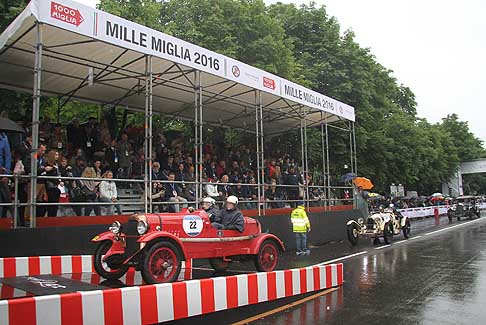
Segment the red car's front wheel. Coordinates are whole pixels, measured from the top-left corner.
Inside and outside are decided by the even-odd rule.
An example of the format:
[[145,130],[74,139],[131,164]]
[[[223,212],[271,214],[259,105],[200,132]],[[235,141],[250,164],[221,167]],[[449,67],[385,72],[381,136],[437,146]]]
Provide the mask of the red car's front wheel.
[[97,273],[102,277],[109,280],[113,280],[118,279],[124,275],[127,271],[129,267],[128,265],[123,265],[124,256],[120,254],[110,255],[105,261],[105,255],[112,246],[112,242],[107,240],[100,243],[97,247],[95,251],[94,258],[94,267]]
[[277,267],[279,260],[279,249],[276,244],[273,240],[265,240],[260,247],[258,254],[255,257],[255,265],[258,271],[267,272],[273,271]]
[[161,241],[154,244],[148,251],[143,260],[143,266],[141,271],[144,281],[149,284],[164,283],[176,281],[181,270],[181,254],[179,249],[173,244],[167,241]]

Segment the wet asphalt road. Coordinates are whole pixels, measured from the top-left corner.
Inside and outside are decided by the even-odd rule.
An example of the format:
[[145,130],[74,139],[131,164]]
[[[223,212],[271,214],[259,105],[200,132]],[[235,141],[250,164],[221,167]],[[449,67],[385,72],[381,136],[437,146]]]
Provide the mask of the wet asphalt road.
[[[483,212],[483,218],[472,221],[453,222],[450,226],[446,217],[438,221],[433,218],[414,221],[412,225],[412,237],[405,241],[401,235],[395,237],[392,245],[373,245],[371,240],[362,240],[357,247],[352,247],[347,241],[331,243],[317,247],[312,247],[310,256],[296,256],[294,252],[284,252],[278,269],[298,268],[325,262],[339,261],[344,264],[344,285],[312,300],[292,306],[287,306],[315,293],[194,317],[173,322],[177,324],[232,324],[283,306],[282,310],[264,318],[258,317],[254,324],[482,324],[486,324],[486,213]],[[142,280],[138,271],[131,276],[125,276],[122,280],[111,283],[92,273],[62,276],[77,281],[84,286],[77,289],[73,284],[71,290],[87,290],[86,285],[100,286],[100,288],[140,285]],[[216,274],[202,259],[193,271],[193,278],[202,278],[221,275],[230,275],[256,271],[252,262],[233,263],[228,272]],[[16,293],[23,287],[18,284]],[[8,291],[4,285],[1,292]]]
[[[329,244],[312,249],[311,256],[302,258],[286,253],[280,268],[306,266],[352,254],[362,254],[342,260],[344,264],[344,285],[336,290],[320,297],[256,321],[252,324],[317,324],[321,323],[336,324],[486,324],[486,219],[483,211],[483,217],[472,222],[462,221],[448,225],[447,218],[442,218],[438,225],[433,218],[416,221],[412,225],[412,238],[406,241],[398,235],[391,246],[373,245],[369,241],[361,242],[358,247],[352,247],[346,242]],[[302,296],[293,299],[250,306],[204,316],[195,317],[175,322],[179,324],[192,324],[198,321],[214,324],[227,324],[243,320],[302,298]],[[238,269],[244,270],[246,265],[240,265]]]

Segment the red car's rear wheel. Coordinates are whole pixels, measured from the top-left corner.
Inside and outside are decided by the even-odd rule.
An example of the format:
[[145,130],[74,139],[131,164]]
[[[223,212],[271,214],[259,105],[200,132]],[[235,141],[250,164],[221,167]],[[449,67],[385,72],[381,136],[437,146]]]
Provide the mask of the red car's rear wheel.
[[173,244],[167,241],[161,241],[156,243],[150,248],[145,256],[143,263],[143,267],[141,271],[144,281],[150,284],[172,282],[177,279],[181,270],[181,254],[179,249]]
[[260,247],[259,251],[255,258],[255,265],[258,271],[268,272],[273,270],[277,267],[279,260],[279,249],[276,244],[273,240],[265,240]]
[[94,258],[94,267],[97,273],[102,277],[109,280],[113,280],[118,279],[126,273],[128,269],[128,265],[123,265],[124,256],[120,254],[112,255],[105,260],[104,259],[106,253],[110,249],[112,245],[111,241],[106,240],[100,243],[97,247],[95,251]]

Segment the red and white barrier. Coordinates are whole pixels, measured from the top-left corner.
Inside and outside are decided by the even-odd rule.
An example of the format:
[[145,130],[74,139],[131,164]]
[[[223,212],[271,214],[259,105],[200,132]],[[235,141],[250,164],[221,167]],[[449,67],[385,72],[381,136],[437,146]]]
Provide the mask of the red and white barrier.
[[94,258],[90,255],[68,255],[66,256],[42,256],[20,257],[12,257],[0,258],[0,278],[7,277],[46,275],[56,275],[68,273],[77,273],[94,272],[92,260]]
[[314,266],[298,269],[213,278],[172,283],[80,292],[56,295],[22,298],[0,301],[0,324],[36,324],[40,325],[77,324],[150,324],[184,318],[273,300],[337,286],[343,284],[343,264],[333,264],[332,265]]
[[439,210],[439,215],[443,215],[448,213],[447,212],[450,207],[451,206],[445,205],[447,206],[440,206],[422,207],[416,208],[398,209],[398,211],[402,213],[402,215],[406,216],[410,218],[421,218],[434,216],[435,210],[437,207]]
[[[0,278],[25,276],[48,275],[73,274],[73,279],[76,279],[77,275],[84,273],[93,273],[92,283],[99,283],[99,277],[96,276],[93,264],[93,255],[66,255],[64,256],[42,256],[20,257],[14,257],[0,258]],[[140,273],[131,268],[120,280],[128,285],[138,285],[143,284]],[[192,260],[182,261],[181,272],[179,276],[179,281],[192,279]]]

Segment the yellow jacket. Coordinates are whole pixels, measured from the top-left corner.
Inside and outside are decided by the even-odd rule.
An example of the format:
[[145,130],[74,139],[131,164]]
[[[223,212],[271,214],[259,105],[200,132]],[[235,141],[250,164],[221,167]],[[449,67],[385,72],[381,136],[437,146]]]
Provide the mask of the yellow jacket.
[[291,214],[291,221],[293,225],[293,232],[307,232],[310,228],[310,223],[306,213],[305,208],[304,206],[299,206],[293,210]]

